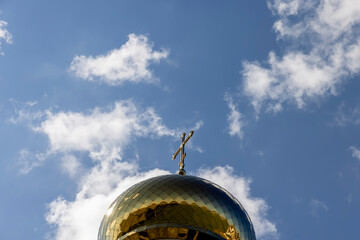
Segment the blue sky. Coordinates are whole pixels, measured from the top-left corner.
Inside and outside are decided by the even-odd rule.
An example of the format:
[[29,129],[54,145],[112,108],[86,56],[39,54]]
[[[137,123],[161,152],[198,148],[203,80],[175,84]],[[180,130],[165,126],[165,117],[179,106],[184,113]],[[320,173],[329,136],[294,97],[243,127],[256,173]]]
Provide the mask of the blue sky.
[[354,0],[184,1],[167,0],[51,1],[5,1],[0,2],[0,143],[2,156],[0,162],[0,228],[3,239],[14,239],[95,240],[101,219],[113,199],[132,184],[152,176],[177,172],[177,162],[171,160],[172,153],[179,147],[181,132],[196,131],[187,148],[186,169],[189,174],[205,177],[223,186],[238,198],[247,210],[254,224],[258,239],[359,239],[358,220],[360,209],[360,84],[360,3]]

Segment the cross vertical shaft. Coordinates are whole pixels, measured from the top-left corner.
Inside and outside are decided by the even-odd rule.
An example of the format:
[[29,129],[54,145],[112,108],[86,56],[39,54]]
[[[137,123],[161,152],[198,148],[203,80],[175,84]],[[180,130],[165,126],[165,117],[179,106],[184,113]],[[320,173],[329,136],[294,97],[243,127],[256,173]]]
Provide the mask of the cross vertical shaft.
[[172,157],[173,161],[181,150],[181,154],[179,164],[179,174],[181,175],[185,175],[186,173],[185,168],[184,170],[185,165],[184,161],[186,156],[185,150],[185,146],[186,144],[193,135],[194,131],[190,131],[190,132],[187,138],[185,139],[186,134],[184,132],[181,136],[181,142],[180,146],[177,151],[176,151]]

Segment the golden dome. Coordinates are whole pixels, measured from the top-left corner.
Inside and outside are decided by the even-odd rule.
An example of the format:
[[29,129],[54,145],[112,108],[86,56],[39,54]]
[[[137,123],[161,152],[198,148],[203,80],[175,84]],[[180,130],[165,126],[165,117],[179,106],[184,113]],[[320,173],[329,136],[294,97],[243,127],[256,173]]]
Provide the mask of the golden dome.
[[102,221],[99,231],[98,240],[178,239],[207,240],[215,239],[248,240],[255,240],[255,233],[250,219],[242,205],[229,193],[219,186],[207,180],[193,176],[183,175],[164,175],[146,180],[131,187],[119,196],[110,206]]

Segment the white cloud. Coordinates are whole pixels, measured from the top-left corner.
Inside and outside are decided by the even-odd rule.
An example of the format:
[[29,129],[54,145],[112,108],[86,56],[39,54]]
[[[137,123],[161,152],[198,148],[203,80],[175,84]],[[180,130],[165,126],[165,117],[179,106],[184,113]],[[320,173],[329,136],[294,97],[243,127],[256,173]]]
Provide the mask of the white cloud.
[[311,1],[303,0],[285,0],[287,1],[281,0],[274,0],[272,1],[268,1],[268,7],[272,10],[274,14],[277,14],[281,16],[289,16],[298,14],[299,10],[306,9],[307,9],[315,4]]
[[133,82],[137,83],[142,82],[152,83],[157,81],[148,66],[152,63],[157,63],[164,59],[166,59],[169,54],[169,50],[163,49],[159,51],[153,50],[153,44],[149,42],[148,38],[146,36],[142,35],[129,34],[129,40],[118,49],[114,49],[106,54],[93,57],[91,56],[87,57],[82,55],[74,58],[70,66],[70,71],[73,72],[78,77],[91,81],[103,82],[110,85],[120,85],[126,82]]
[[228,166],[224,167],[219,166],[212,169],[207,169],[199,170],[198,175],[211,181],[225,188],[237,198],[244,207],[249,215],[253,223],[255,229],[256,235],[258,239],[270,239],[277,238],[277,229],[274,223],[267,219],[267,212],[269,207],[265,200],[260,198],[256,198],[251,196],[251,191],[250,186],[251,180],[247,178],[241,177],[234,174],[234,169]]
[[245,95],[249,97],[256,111],[259,112],[262,104],[267,103],[267,110],[275,112],[282,110],[282,104],[286,101],[292,101],[296,103],[299,108],[303,107],[307,99],[309,99],[328,94],[336,94],[336,86],[339,80],[338,77],[339,72],[322,62],[318,57],[306,55],[299,52],[286,54],[281,60],[277,58],[274,53],[269,53],[269,59],[270,69],[266,69],[262,67],[257,63],[244,63],[243,75],[244,77],[244,83],[243,87]]
[[257,62],[244,62],[242,71],[243,79],[243,92],[250,100],[257,114],[263,109],[276,112],[282,110],[284,103],[295,103],[298,108],[303,108],[309,101],[330,95],[337,95],[339,86],[350,76],[360,73],[360,42],[359,37],[360,15],[360,2],[355,0],[321,0],[315,1],[293,0],[274,0],[268,2],[269,7],[279,19],[274,24],[274,28],[278,36],[290,44],[291,48],[280,57],[273,52],[269,53],[267,66],[263,66]]
[[162,119],[155,112],[153,108],[148,108],[142,111],[138,109],[132,101],[117,101],[114,105],[104,109],[96,108],[87,113],[67,112],[61,112],[53,113],[48,110],[46,120],[42,121],[40,125],[34,128],[35,131],[45,134],[49,140],[49,155],[57,152],[66,153],[77,151],[84,152],[88,152],[91,158],[95,160],[114,159],[120,159],[125,146],[134,138],[147,136],[151,137],[174,136],[177,131],[169,129],[162,123]]
[[[10,117],[8,121],[14,124],[23,124],[27,125],[35,132],[45,135],[49,141],[48,149],[46,151],[34,153],[24,149],[19,153],[18,162],[21,167],[21,172],[26,174],[33,169],[43,164],[46,159],[59,155],[62,161],[61,165],[63,169],[69,176],[73,176],[77,171],[82,169],[79,161],[75,158],[76,152],[88,154],[91,159],[95,161],[100,161],[116,159],[121,159],[125,149],[128,145],[128,143],[139,137],[144,137],[157,138],[165,136],[169,136],[175,138],[179,137],[181,133],[187,131],[185,128],[171,129],[164,125],[161,117],[151,107],[144,109],[138,106],[131,100],[123,100],[102,108],[97,107],[91,110],[84,112],[71,112],[55,111],[51,109],[46,110],[36,111],[30,108],[34,106],[35,102],[20,103],[16,102],[15,115]],[[199,130],[202,126],[204,121],[200,120],[190,129]],[[190,143],[189,148],[200,152],[204,152],[201,148]]]
[[78,172],[79,172],[81,165],[81,164],[78,158],[77,158],[73,155],[69,154],[65,154],[61,159],[62,163],[62,167],[65,172],[68,173],[70,177],[75,177]]
[[[353,27],[359,23],[360,19],[360,3],[356,0],[317,0],[313,1],[299,0],[275,0],[267,2],[269,7],[280,18],[274,25],[275,30],[277,30],[280,36],[296,37],[311,34],[315,37],[327,42],[337,40],[341,35],[346,34],[344,37],[350,37],[354,32]],[[300,19],[290,21],[289,16],[298,16],[303,15]],[[282,30],[278,29],[277,26],[283,26]]]
[[[47,151],[34,153],[25,149],[20,151],[18,159],[18,163],[21,167],[20,172],[26,174],[35,168],[43,164],[46,159],[57,154],[61,156],[63,170],[72,177],[81,167],[72,153],[78,152],[87,153],[93,161],[99,161],[120,159],[129,142],[138,137],[145,137],[156,138],[164,136],[169,136],[174,137],[180,135],[180,129],[169,129],[163,124],[162,119],[153,108],[140,109],[132,100],[125,100],[123,101],[118,101],[108,107],[100,108],[97,107],[87,112],[55,112],[50,109],[43,111],[34,111],[30,108],[34,103],[20,103],[19,107],[15,109],[15,116],[10,117],[9,122],[16,124],[24,124],[29,126],[34,132],[43,134],[48,138],[49,142]],[[198,127],[202,126],[201,121],[197,123]]]
[[232,136],[236,136],[240,139],[244,138],[243,137],[243,129],[244,123],[242,117],[243,119],[243,115],[236,109],[237,107],[233,102],[233,101],[232,97],[228,94],[225,94],[225,100],[227,103],[230,110],[230,112],[227,116],[227,121],[229,125],[228,129],[228,133]]
[[357,148],[353,146],[352,146],[349,148],[352,152],[352,157],[353,157],[359,160],[360,162],[360,149]]
[[6,28],[8,24],[6,21],[0,20],[0,54],[3,55],[5,54],[1,51],[1,46],[3,42],[7,43],[8,44],[12,44],[12,36],[11,34]]

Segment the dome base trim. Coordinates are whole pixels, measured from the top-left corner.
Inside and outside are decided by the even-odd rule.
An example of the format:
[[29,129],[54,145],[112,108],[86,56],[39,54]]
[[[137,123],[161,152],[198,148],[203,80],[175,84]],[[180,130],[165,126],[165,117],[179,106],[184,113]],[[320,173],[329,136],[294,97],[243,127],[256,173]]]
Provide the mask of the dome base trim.
[[141,227],[131,231],[116,240],[130,240],[145,239],[152,240],[159,239],[166,240],[175,239],[198,240],[227,240],[207,230],[187,225],[183,225],[174,223],[164,223],[162,224],[157,224]]

